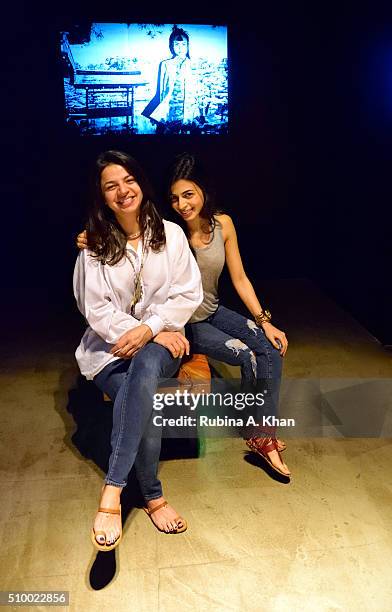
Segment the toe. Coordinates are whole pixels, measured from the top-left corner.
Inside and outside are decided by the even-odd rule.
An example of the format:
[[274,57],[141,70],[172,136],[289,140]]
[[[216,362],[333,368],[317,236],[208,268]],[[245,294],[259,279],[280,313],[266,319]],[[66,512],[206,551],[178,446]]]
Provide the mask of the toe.
[[119,536],[117,530],[115,529],[113,529],[111,536],[111,543],[114,544],[116,540],[117,540]]

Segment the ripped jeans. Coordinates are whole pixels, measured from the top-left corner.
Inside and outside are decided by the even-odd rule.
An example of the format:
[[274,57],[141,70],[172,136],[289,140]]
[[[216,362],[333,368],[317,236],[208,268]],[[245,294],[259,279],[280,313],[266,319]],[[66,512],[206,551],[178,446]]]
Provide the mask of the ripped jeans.
[[[270,400],[267,409],[268,414],[276,416],[279,398],[279,391],[282,372],[282,358],[278,349],[274,347],[266,337],[263,331],[251,320],[219,304],[216,312],[203,321],[186,325],[186,333],[193,353],[202,353],[212,358],[241,368],[241,378],[246,387],[258,390],[268,387]],[[266,427],[262,430],[273,435],[275,430]]]

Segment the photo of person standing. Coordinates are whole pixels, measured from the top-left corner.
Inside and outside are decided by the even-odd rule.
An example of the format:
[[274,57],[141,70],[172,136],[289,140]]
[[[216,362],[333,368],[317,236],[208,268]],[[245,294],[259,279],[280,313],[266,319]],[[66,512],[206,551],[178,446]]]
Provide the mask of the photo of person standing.
[[142,112],[144,116],[149,118],[152,122],[157,124],[157,132],[175,132],[180,130],[183,125],[191,124],[199,114],[196,99],[197,90],[196,80],[193,76],[189,50],[189,35],[184,29],[173,26],[169,39],[169,47],[172,57],[160,62],[158,73],[157,90],[155,95]]

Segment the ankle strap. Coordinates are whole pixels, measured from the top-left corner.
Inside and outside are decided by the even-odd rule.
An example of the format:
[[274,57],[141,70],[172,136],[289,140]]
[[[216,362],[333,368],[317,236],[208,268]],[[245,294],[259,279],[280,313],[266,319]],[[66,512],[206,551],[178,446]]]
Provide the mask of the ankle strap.
[[150,509],[146,508],[148,514],[151,515],[155,512],[168,505],[168,503],[169,502],[165,501],[163,502],[152,509]]
[[120,515],[120,509],[116,510],[116,509],[107,508],[99,507],[98,512],[102,512],[111,514]]

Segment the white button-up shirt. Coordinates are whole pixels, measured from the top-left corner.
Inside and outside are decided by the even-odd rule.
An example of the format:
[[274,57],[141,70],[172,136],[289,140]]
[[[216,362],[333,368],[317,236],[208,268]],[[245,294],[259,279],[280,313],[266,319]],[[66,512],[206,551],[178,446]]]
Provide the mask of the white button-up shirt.
[[[103,264],[87,249],[81,251],[76,262],[73,281],[75,298],[79,309],[89,325],[76,351],[76,358],[81,372],[87,379],[91,379],[109,363],[120,358],[110,353],[111,348],[125,332],[142,324],[147,324],[155,337],[160,331],[182,331],[185,324],[202,301],[203,295],[200,272],[183,231],[177,224],[164,220],[166,244],[161,252],[155,253],[150,249],[145,252],[142,274],[142,298],[135,308],[135,317],[130,314],[134,288],[134,269],[128,259],[124,258],[113,266]],[[127,244],[129,254],[133,261],[136,270],[140,269],[142,254],[142,242],[140,239],[137,251]]]

